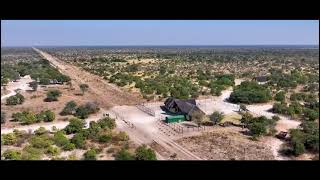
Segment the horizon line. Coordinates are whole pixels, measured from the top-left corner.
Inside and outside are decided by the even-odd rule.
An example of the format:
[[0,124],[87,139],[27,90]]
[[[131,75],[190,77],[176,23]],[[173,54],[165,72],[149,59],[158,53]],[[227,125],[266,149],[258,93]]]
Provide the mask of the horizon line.
[[113,47],[146,47],[151,46],[155,47],[160,46],[158,47],[165,46],[163,47],[168,46],[319,46],[319,44],[225,44],[227,45],[219,44],[199,44],[195,45],[187,44],[166,45],[150,45],[152,44],[146,45],[103,45],[100,44],[96,45],[23,45],[5,46],[1,46],[1,48],[12,47],[92,47],[96,46]]

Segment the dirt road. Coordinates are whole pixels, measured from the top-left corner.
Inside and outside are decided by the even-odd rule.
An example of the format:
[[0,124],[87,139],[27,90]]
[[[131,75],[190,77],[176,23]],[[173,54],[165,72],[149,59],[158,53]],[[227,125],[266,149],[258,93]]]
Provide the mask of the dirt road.
[[[131,122],[130,121],[130,125],[136,124],[134,128],[130,127],[127,123],[126,119],[122,117],[128,109],[119,115],[119,112],[114,111],[109,107],[123,107],[120,105],[135,105],[144,101],[141,98],[123,91],[115,85],[108,83],[100,77],[96,76],[84,71],[79,68],[61,61],[45,52],[39,50],[34,48],[34,50],[41,54],[45,59],[49,60],[54,67],[58,68],[60,72],[71,77],[73,85],[78,84],[85,83],[89,85],[89,93],[96,95],[97,101],[100,105],[103,113],[108,112],[111,117],[115,118],[119,130],[125,131],[130,137],[134,141],[138,144],[145,144],[153,141],[158,143],[164,147],[166,147],[173,153],[177,154],[184,159],[188,160],[201,159],[184,148],[177,144],[167,137],[158,134],[153,132],[149,134],[143,123]],[[48,129],[54,126],[61,128],[65,127],[69,122],[56,122],[54,123],[45,125]],[[0,133],[13,131],[13,129],[2,129]],[[40,127],[40,125],[35,125],[30,128],[34,130]],[[30,126],[26,127],[21,127],[29,130]],[[162,159],[159,153],[156,154]],[[92,120],[86,120],[88,122]],[[96,120],[100,118],[96,118]]]
[[60,70],[60,72],[64,74],[69,76],[73,81],[73,85],[77,85],[85,83],[89,85],[89,89],[88,93],[92,93],[97,95],[96,101],[103,107],[108,108],[117,105],[133,105],[143,102],[142,98],[137,95],[125,92],[116,86],[112,84],[108,83],[102,78],[98,76],[92,74],[81,69],[80,68],[64,62],[38,49],[35,48],[33,49],[46,59],[49,60],[52,65]]
[[8,83],[8,86],[7,84],[6,88],[9,92],[9,93],[3,96],[1,96],[1,100],[5,99],[16,94],[15,90],[17,89],[21,89],[21,91],[30,90],[32,89],[30,88],[28,83],[32,82],[33,81],[29,75],[27,75],[23,77],[18,80],[19,81],[13,82],[13,81]]

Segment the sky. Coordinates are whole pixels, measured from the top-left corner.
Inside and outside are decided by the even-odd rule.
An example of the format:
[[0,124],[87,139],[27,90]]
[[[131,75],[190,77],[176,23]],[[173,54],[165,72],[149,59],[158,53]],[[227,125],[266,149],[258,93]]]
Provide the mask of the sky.
[[117,45],[319,45],[319,21],[315,20],[1,20],[1,47],[6,46],[70,46],[93,45],[104,45],[108,46]]

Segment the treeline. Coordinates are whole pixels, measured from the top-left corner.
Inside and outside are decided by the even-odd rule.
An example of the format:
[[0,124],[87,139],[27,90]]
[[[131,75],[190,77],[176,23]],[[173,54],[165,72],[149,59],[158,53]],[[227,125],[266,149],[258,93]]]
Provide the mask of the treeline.
[[68,76],[62,74],[55,68],[51,66],[48,60],[42,59],[42,60],[30,62],[18,62],[18,63],[14,65],[4,64],[1,65],[1,85],[7,84],[9,80],[17,80],[21,77],[26,75],[30,75],[32,79],[37,80],[39,80],[39,84],[46,85],[50,84],[50,80],[56,80],[59,82],[67,82],[71,80]]

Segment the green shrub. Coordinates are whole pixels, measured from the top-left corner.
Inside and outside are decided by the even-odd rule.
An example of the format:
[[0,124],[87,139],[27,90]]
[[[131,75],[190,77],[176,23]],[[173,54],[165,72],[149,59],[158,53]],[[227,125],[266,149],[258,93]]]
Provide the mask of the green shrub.
[[36,136],[31,137],[29,140],[30,145],[35,148],[48,148],[51,144],[52,146],[53,142],[49,136],[45,134],[44,135]]
[[13,133],[9,133],[7,134],[1,134],[1,144],[6,145],[13,145],[17,143],[17,138],[15,134]]
[[25,99],[24,96],[19,93],[16,94],[16,95],[8,97],[6,100],[6,104],[9,105],[16,105],[21,104],[23,103]]
[[158,160],[156,159],[156,155],[154,151],[155,150],[153,150],[149,148],[148,149],[146,145],[142,145],[137,148],[135,152],[135,156],[136,160]]
[[75,149],[76,148],[75,144],[71,143],[67,143],[66,145],[62,147],[63,149],[63,150],[67,151],[71,151]]
[[285,92],[283,91],[278,92],[275,96],[275,100],[278,101],[282,102],[285,101]]
[[115,156],[115,160],[135,160],[135,155],[131,153],[127,150],[123,148],[124,149],[121,149],[118,153],[117,152]]
[[231,94],[229,98],[229,101],[235,103],[245,103],[249,104],[254,103],[262,103],[267,102],[272,99],[271,93],[269,89],[255,82],[244,81],[238,86],[237,86]]
[[57,101],[58,101],[58,96],[59,98],[61,96],[61,92],[58,90],[49,90],[51,91],[47,92],[47,96],[45,100],[46,102]]
[[43,127],[39,127],[38,129],[33,132],[37,135],[42,135],[47,133],[50,132]]
[[108,117],[104,117],[106,118],[99,119],[97,123],[99,124],[101,128],[105,128],[114,129],[116,127],[116,123],[114,119]]
[[75,134],[71,140],[71,144],[72,143],[78,148],[84,148],[85,144],[85,138],[82,133],[79,133]]
[[216,111],[212,113],[209,118],[210,118],[211,121],[215,124],[219,123],[220,122],[221,122],[224,117],[224,114],[217,111]]
[[1,112],[1,124],[4,124],[6,121],[6,113],[2,111]]
[[72,118],[69,123],[64,129],[67,134],[70,134],[79,132],[83,129],[81,128],[84,128],[86,123],[84,120],[76,118]]
[[75,102],[76,101],[69,101],[65,106],[64,108],[60,114],[61,115],[71,115],[75,113],[77,105]]
[[26,146],[22,151],[22,160],[41,160],[41,157],[43,153],[42,150],[31,146]]
[[84,153],[84,160],[96,160],[96,157],[97,153],[95,149],[92,149],[88,150],[88,151]]
[[63,131],[57,131],[54,135],[53,140],[56,145],[60,147],[63,147],[69,144],[70,143],[68,139],[64,134]]
[[22,151],[9,149],[5,151],[2,155],[3,156],[5,160],[20,160],[22,159],[21,152]]

